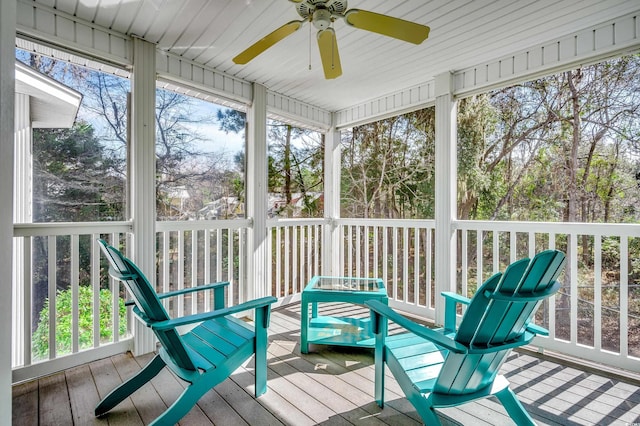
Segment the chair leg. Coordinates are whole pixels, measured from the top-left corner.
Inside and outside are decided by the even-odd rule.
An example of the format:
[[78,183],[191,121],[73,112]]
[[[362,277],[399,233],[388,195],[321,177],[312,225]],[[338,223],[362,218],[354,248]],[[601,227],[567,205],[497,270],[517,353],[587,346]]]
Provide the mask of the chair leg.
[[156,355],[142,370],[109,393],[95,408],[95,416],[100,416],[106,413],[113,408],[154,377],[164,368],[166,364],[159,355]]
[[194,406],[202,396],[220,381],[216,381],[210,382],[206,380],[199,379],[187,387],[172,405],[161,415],[148,425],[151,426],[160,426],[177,424],[179,420],[187,414]]
[[267,329],[262,325],[266,322],[264,316],[269,314],[265,309],[256,309],[255,332],[256,343],[255,350],[255,396],[257,397],[263,394],[267,391],[267,348],[268,344]]
[[374,394],[375,400],[380,408],[384,408],[384,398],[385,376],[385,368],[384,363],[381,352],[376,349],[375,356],[375,364],[374,387]]
[[525,409],[512,390],[507,387],[495,394],[495,395],[505,408],[507,412],[517,425],[526,425],[535,426],[536,424],[533,419]]
[[441,423],[439,418],[432,407],[428,407],[421,404],[417,405],[413,404],[416,410],[423,420],[424,424],[428,426],[440,426]]

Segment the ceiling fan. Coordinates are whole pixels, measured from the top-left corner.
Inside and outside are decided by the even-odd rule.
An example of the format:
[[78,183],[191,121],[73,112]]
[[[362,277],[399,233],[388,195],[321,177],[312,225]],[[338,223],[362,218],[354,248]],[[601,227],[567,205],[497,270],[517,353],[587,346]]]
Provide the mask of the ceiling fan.
[[233,58],[233,62],[237,64],[246,64],[276,43],[295,32],[308,20],[318,29],[317,40],[324,72],[326,80],[339,77],[342,73],[335,31],[330,25],[337,19],[342,18],[350,26],[384,35],[401,40],[416,44],[420,44],[429,36],[430,27],[383,14],[357,9],[347,9],[347,0],[288,0],[296,4],[297,13],[304,19],[288,22],[264,37]]

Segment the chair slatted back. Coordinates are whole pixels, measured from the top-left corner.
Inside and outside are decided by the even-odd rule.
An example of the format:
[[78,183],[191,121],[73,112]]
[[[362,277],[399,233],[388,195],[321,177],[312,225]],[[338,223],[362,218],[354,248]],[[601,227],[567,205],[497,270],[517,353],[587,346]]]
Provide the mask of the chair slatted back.
[[[170,320],[169,316],[154,290],[145,276],[134,263],[123,255],[119,250],[100,239],[98,242],[110,265],[109,272],[112,278],[123,282],[128,290],[135,304],[134,311],[138,317],[148,325],[161,321]],[[188,370],[195,370],[195,366],[179,334],[175,329],[163,331],[154,330],[156,337],[177,366]]]
[[[514,342],[521,337],[543,298],[535,297],[553,286],[564,265],[565,257],[561,251],[547,250],[536,255],[532,260],[523,259],[510,264],[502,275],[497,274],[488,279],[478,290],[473,297],[456,333],[455,340],[471,349],[480,349],[491,348],[496,350],[482,354],[457,354],[449,353],[437,381],[434,391],[451,394],[459,394],[472,393],[493,382],[510,349],[500,350],[500,346]],[[496,295],[507,296],[496,300]]]
[[[512,341],[521,335],[541,301],[518,300],[519,295],[526,297],[543,291],[553,285],[564,264],[564,254],[555,250],[548,250],[537,254],[532,260],[524,259],[512,263],[505,271],[501,279],[493,289],[489,286],[483,286],[474,296],[456,335],[456,341],[464,344],[479,347],[495,346]],[[514,297],[511,301],[497,300],[491,298],[492,293],[498,293]]]

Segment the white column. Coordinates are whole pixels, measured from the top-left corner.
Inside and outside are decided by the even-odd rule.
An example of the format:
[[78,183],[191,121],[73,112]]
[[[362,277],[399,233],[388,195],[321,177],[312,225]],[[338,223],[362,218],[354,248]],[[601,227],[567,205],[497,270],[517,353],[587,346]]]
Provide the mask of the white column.
[[436,324],[444,324],[444,301],[440,294],[443,291],[455,291],[456,238],[452,223],[456,219],[457,187],[457,125],[456,121],[457,107],[452,93],[453,77],[449,72],[436,76],[435,81],[436,100],[435,111],[436,120],[435,127],[435,245],[435,311]]
[[[16,1],[0,1],[0,130],[0,187],[0,193],[4,199],[0,206],[0,273],[0,342],[11,342],[12,326],[12,291],[11,280],[12,274],[13,202],[14,120],[15,58]],[[7,425],[11,424],[12,418],[12,397],[11,386],[12,379],[11,364],[11,348],[9,344],[3,344],[0,348],[0,424]]]
[[246,211],[247,217],[252,219],[252,227],[248,230],[247,241],[247,273],[246,288],[241,289],[240,302],[271,294],[271,290],[266,287],[269,281],[267,276],[269,268],[267,266],[268,254],[268,238],[266,222],[267,216],[268,178],[267,157],[267,144],[266,133],[267,127],[266,104],[266,88],[258,84],[253,84],[253,102],[247,113],[247,120],[248,128],[246,153],[247,157],[246,192]]
[[322,254],[322,274],[326,276],[338,276],[342,275],[340,251],[341,241],[340,227],[336,225],[335,220],[340,218],[340,195],[341,173],[341,135],[339,131],[332,127],[325,135],[324,160],[324,217],[328,222],[323,229]]
[[[134,37],[133,42],[133,55],[134,59],[131,86],[131,127],[130,168],[129,172],[130,182],[130,210],[133,223],[133,249],[130,255],[155,288],[155,255],[156,251],[155,238],[156,206],[155,177],[156,166],[155,147],[155,100],[156,52],[155,45]],[[155,340],[152,332],[137,320],[134,324],[135,344],[135,354],[139,355],[155,350]]]
[[[32,134],[30,110],[30,97],[25,94],[15,93],[14,163],[13,210],[13,223],[32,223]],[[25,261],[30,254],[25,252],[24,239],[20,238],[13,241],[13,310],[12,365],[17,366],[30,361],[30,352],[24,344],[25,338],[29,341],[30,337],[30,324],[31,318],[29,309],[25,309],[27,299],[30,307],[30,274],[25,273]]]

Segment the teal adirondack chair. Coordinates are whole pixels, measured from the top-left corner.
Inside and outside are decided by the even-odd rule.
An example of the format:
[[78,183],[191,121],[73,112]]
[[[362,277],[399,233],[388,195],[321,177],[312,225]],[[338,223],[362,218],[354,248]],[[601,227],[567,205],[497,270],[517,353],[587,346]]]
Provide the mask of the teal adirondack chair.
[[[413,404],[425,423],[430,426],[441,424],[434,409],[456,406],[482,398],[496,396],[517,425],[534,425],[535,423],[509,387],[508,381],[498,371],[512,349],[529,343],[537,334],[547,335],[548,331],[530,322],[542,300],[556,293],[560,285],[556,280],[564,265],[565,255],[557,250],[547,250],[536,255],[532,260],[523,259],[510,264],[503,273],[495,274],[482,284],[472,299],[446,292],[442,294],[445,298],[445,328],[436,330],[427,328],[400,315],[385,305],[376,301],[365,302],[371,308],[372,320],[376,338],[375,357],[375,400],[381,408],[384,404],[384,363],[390,369],[409,401]],[[394,322],[409,332],[387,336],[388,319]],[[456,307],[458,303],[468,306],[456,332]]]
[[[110,265],[109,273],[112,277],[124,283],[133,299],[133,311],[154,333],[161,345],[156,356],[137,374],[110,392],[95,408],[95,416],[102,416],[154,377],[166,366],[178,377],[189,384],[175,402],[161,415],[150,424],[157,425],[171,425],[177,423],[197,402],[207,391],[223,381],[244,362],[255,354],[255,393],[256,397],[266,392],[267,366],[266,362],[267,334],[271,304],[277,300],[273,297],[265,297],[228,308],[225,307],[224,288],[229,282],[206,285],[158,295],[135,264],[103,240],[97,240]],[[160,300],[165,298],[208,289],[214,291],[214,308],[212,312],[201,313],[174,319],[169,317]],[[255,328],[231,314],[255,309]],[[180,336],[176,327],[200,324]]]

